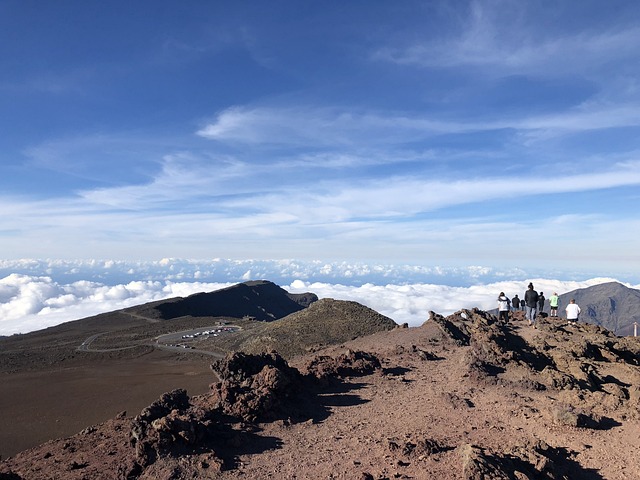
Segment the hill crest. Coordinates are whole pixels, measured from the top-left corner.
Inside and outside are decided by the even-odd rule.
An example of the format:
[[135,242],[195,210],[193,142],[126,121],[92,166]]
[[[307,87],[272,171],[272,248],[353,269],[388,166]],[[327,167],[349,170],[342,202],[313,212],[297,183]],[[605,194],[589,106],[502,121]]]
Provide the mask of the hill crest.
[[238,318],[249,317],[261,321],[272,321],[308,307],[312,303],[319,299],[314,293],[292,294],[272,282],[264,280],[255,280],[241,283],[225,288],[210,292],[201,292],[185,297],[178,297],[149,303],[124,310],[141,316],[163,320],[169,320],[183,316],[200,317],[231,317]]

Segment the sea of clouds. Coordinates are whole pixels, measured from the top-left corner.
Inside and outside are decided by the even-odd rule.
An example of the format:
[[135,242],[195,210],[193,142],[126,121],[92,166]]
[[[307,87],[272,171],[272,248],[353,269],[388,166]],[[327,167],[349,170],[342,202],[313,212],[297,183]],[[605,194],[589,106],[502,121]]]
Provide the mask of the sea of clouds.
[[529,276],[520,269],[500,270],[480,266],[450,267],[352,263],[348,262],[237,260],[216,259],[205,261],[164,259],[150,262],[80,260],[76,261],[46,260],[0,260],[0,336],[39,330],[65,322],[148,302],[206,291],[214,291],[243,281],[261,279],[273,281],[291,293],[313,292],[320,297],[357,301],[401,323],[417,326],[427,319],[430,311],[446,315],[463,308],[477,307],[486,310],[496,308],[498,295],[502,290],[511,297],[516,294],[523,295],[529,281],[533,281],[538,291],[563,293],[616,279],[600,277],[583,280],[554,280]]

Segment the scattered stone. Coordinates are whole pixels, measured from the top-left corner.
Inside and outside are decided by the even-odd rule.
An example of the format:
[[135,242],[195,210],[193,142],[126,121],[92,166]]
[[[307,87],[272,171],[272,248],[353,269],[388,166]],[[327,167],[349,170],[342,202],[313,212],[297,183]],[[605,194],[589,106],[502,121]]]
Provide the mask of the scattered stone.
[[589,413],[580,411],[570,406],[557,406],[551,409],[551,419],[558,425],[580,428],[597,429],[604,428],[604,421],[601,416],[592,412]]

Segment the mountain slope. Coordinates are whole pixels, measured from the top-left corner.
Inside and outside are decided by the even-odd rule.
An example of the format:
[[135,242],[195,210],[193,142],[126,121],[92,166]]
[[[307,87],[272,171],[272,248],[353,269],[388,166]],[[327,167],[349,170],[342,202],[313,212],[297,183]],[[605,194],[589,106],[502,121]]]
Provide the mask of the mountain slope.
[[617,282],[610,282],[572,291],[560,296],[559,313],[564,316],[564,309],[573,297],[581,309],[580,320],[586,322],[601,326],[619,335],[633,335],[633,322],[640,322],[640,291],[625,286]]
[[254,326],[246,331],[216,339],[215,342],[227,351],[243,351],[249,353],[267,352],[275,350],[286,358],[291,358],[328,345],[338,344],[359,337],[386,330],[391,330],[397,326],[393,320],[375,311],[356,302],[330,299],[322,299],[311,304],[308,308],[291,314],[277,321]]
[[207,394],[189,397],[181,390],[168,392],[133,417],[122,415],[71,436],[21,453],[0,463],[0,475],[13,479],[128,479],[132,480],[206,478],[223,480],[242,479],[293,478],[304,480],[323,478],[376,480],[402,478],[452,480],[509,479],[536,480],[615,480],[640,478],[640,460],[632,453],[640,450],[640,343],[635,338],[620,338],[589,324],[574,325],[542,319],[537,329],[529,327],[520,313],[509,326],[498,325],[492,316],[475,309],[461,311],[445,318],[435,314],[422,326],[380,332],[286,362],[277,355],[234,354],[215,366],[223,375]]
[[319,298],[313,293],[291,294],[272,282],[261,280],[246,282],[212,292],[197,293],[184,298],[180,297],[146,304],[125,310],[144,317],[167,320],[184,316],[199,317],[207,316],[212,317],[224,316],[237,318],[250,317],[262,321],[272,321],[283,317],[291,313],[302,310]]
[[[0,423],[0,457],[6,457],[50,439],[70,435],[85,426],[111,417],[120,411],[135,411],[152,401],[159,393],[175,388],[186,388],[192,394],[206,391],[210,383],[210,363],[235,348],[245,348],[252,351],[278,349],[289,358],[321,345],[327,345],[395,326],[392,320],[353,302],[335,302],[333,309],[322,308],[332,303],[329,299],[316,303],[317,297],[311,293],[292,295],[271,282],[258,281],[243,283],[220,291],[146,304],[70,322],[29,334],[0,338],[0,409],[5,420]],[[190,340],[191,349],[165,345],[157,340],[164,335],[175,334],[176,339],[165,343],[186,342],[180,339],[182,332],[195,329],[204,330],[223,323],[238,325],[241,329],[236,336],[229,333]],[[293,313],[289,320],[265,321],[242,319],[250,316],[271,320]],[[304,317],[305,305],[316,305],[311,316]]]

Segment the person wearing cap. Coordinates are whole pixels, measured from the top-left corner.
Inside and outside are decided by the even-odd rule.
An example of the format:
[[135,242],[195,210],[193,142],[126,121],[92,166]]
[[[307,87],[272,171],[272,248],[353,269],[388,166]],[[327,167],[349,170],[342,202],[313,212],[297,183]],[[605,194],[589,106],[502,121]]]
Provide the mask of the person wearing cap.
[[553,292],[552,296],[549,298],[550,310],[550,317],[558,317],[557,312],[559,304],[559,298],[556,292]]

